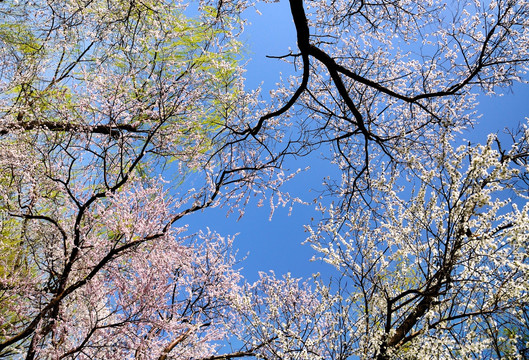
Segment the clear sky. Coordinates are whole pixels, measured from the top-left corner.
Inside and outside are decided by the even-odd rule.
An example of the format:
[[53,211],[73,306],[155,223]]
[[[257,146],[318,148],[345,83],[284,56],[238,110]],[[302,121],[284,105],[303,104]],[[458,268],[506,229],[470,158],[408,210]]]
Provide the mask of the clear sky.
[[[249,254],[240,264],[243,274],[248,281],[256,281],[258,271],[274,270],[277,275],[289,272],[296,277],[310,277],[312,273],[319,272],[323,274],[333,271],[327,265],[308,261],[315,254],[309,245],[300,245],[306,238],[303,225],[310,223],[310,218],[319,216],[312,204],[306,206],[300,205],[295,206],[290,217],[287,209],[278,209],[269,222],[269,208],[265,206],[258,208],[250,203],[243,218],[237,221],[238,214],[226,217],[226,209],[207,209],[203,212],[186,218],[190,222],[191,230],[209,228],[223,235],[237,235],[235,245],[239,250],[239,259]],[[251,59],[247,66],[247,90],[261,85],[265,96],[279,80],[281,73],[285,76],[292,72],[293,67],[279,60],[266,58],[266,55],[283,55],[288,53],[290,48],[296,51],[296,39],[288,2],[284,0],[278,3],[259,4],[260,15],[253,9],[247,10],[251,22],[242,38],[245,43],[248,52],[246,56]],[[462,138],[475,142],[483,142],[489,132],[498,132],[507,127],[514,127],[529,115],[529,85],[516,85],[513,93],[508,93],[501,97],[480,97],[478,110],[483,116],[476,127],[461,135]],[[326,171],[322,162],[316,162],[316,169],[313,159],[305,159],[287,162],[287,166],[293,170],[307,167],[312,160],[312,172],[299,174],[284,189],[295,195],[308,200],[314,196],[308,191],[318,188]]]

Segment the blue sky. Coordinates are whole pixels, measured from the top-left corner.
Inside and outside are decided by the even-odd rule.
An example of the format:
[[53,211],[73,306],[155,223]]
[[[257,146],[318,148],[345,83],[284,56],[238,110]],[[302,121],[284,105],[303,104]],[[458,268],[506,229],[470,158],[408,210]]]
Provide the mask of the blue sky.
[[[238,258],[245,258],[240,264],[243,274],[249,282],[258,279],[258,271],[267,271],[274,270],[277,275],[289,272],[295,277],[309,278],[314,272],[328,273],[332,272],[328,265],[308,261],[315,254],[309,245],[300,245],[307,238],[303,226],[309,223],[311,218],[319,216],[312,205],[296,205],[290,217],[287,208],[278,209],[269,222],[269,208],[265,206],[258,208],[250,203],[243,218],[237,221],[238,214],[226,217],[226,209],[207,209],[202,213],[188,217],[192,230],[209,228],[223,235],[236,235],[235,247],[239,249]],[[276,3],[260,3],[258,9],[263,15],[258,15],[255,9],[249,9],[247,13],[251,22],[242,38],[247,48],[247,57],[251,59],[247,66],[247,90],[261,85],[265,96],[279,80],[281,72],[286,77],[292,70],[292,66],[279,60],[266,58],[266,55],[283,55],[288,53],[290,48],[296,51],[296,38],[287,0]],[[483,114],[477,126],[461,135],[461,138],[475,142],[483,142],[489,132],[499,132],[506,127],[514,127],[529,115],[529,85],[517,85],[507,95],[494,97],[480,96],[478,111]],[[310,173],[303,173],[294,178],[284,189],[307,200],[313,197],[309,191],[318,187],[326,174],[323,168],[313,168]],[[303,168],[309,164],[309,158],[286,163],[292,169]]]

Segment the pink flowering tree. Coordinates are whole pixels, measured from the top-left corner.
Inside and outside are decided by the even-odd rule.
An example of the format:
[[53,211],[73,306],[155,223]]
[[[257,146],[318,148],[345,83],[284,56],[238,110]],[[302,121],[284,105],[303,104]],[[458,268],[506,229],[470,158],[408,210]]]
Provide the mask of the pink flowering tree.
[[[0,119],[0,210],[2,258],[0,264],[0,357],[134,359],[199,358],[215,353],[215,343],[225,338],[229,293],[236,292],[240,276],[232,269],[231,241],[214,233],[188,234],[180,219],[190,213],[230,199],[238,182],[248,177],[226,156],[238,157],[236,152],[217,154],[212,134],[231,115],[234,104],[246,101],[240,84],[239,45],[235,37],[241,26],[235,8],[198,4],[198,8],[186,10],[186,4],[176,2],[66,1],[0,3],[1,22]],[[186,179],[195,177],[196,190],[187,185]],[[234,184],[227,190],[220,188]]]

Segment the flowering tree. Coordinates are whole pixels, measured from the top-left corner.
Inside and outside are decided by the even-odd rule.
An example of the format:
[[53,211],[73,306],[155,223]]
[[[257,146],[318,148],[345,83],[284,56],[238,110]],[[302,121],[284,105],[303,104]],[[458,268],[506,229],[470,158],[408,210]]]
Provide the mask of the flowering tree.
[[[239,277],[231,268],[234,260],[230,250],[230,242],[213,233],[192,236],[183,234],[186,226],[174,224],[185,215],[209,206],[221,198],[220,189],[238,171],[234,165],[210,154],[215,151],[211,135],[236,101],[243,101],[240,81],[239,44],[234,37],[239,28],[236,11],[201,3],[193,18],[186,16],[186,5],[176,2],[71,1],[1,2],[0,141],[0,211],[2,259],[0,265],[0,356],[35,358],[123,358],[164,359],[170,356],[197,358],[212,354],[215,340],[223,339],[227,293],[236,289]],[[200,173],[198,191],[179,183]]]
[[[369,162],[381,155],[397,161],[410,151],[431,152],[430,145],[435,144],[440,134],[456,132],[472,123],[477,91],[492,94],[523,78],[528,58],[528,49],[518,45],[527,43],[527,26],[529,6],[526,1],[387,1],[289,1],[299,49],[278,57],[284,61],[291,61],[301,74],[288,78],[273,94],[280,104],[274,110],[237,129],[240,141],[249,142],[254,136],[271,152],[273,138],[283,141],[276,154],[283,155],[294,154],[304,156],[323,147],[330,147],[326,157],[337,164],[350,184],[347,193],[368,188]],[[328,186],[331,194],[338,194],[343,189],[330,182]],[[277,116],[289,118],[291,127],[277,122]],[[347,194],[340,198],[345,206],[349,201]]]
[[[0,357],[51,358],[224,359],[257,356],[274,359],[345,358],[352,356],[387,358],[438,355],[475,357],[519,352],[527,306],[526,208],[517,201],[508,202],[504,194],[509,188],[519,190],[525,166],[527,134],[523,133],[507,151],[492,137],[485,146],[451,149],[455,133],[472,123],[476,90],[490,94],[522,78],[528,56],[529,3],[522,1],[385,1],[289,1],[300,50],[280,57],[302,70],[275,89],[271,102],[263,107],[256,94],[244,92],[238,35],[244,25],[240,15],[250,4],[245,1],[201,1],[194,5],[179,1],[0,1],[0,55]],[[309,241],[340,273],[339,289],[318,284],[315,290],[287,276],[282,281],[264,273],[255,285],[240,285],[230,241],[212,232],[186,235],[185,215],[224,203],[243,213],[252,193],[269,200],[272,208],[293,201],[278,189],[289,177],[282,168],[286,157],[309,155],[317,149],[327,149],[326,158],[336,165],[342,177],[323,182],[334,207],[320,199],[326,218],[312,229]],[[218,354],[215,343],[229,337],[243,343],[234,353]],[[405,175],[411,185],[400,185]]]
[[[336,331],[347,333],[346,342],[335,345],[353,354],[366,358],[425,358],[436,357],[491,358],[519,354],[518,342],[525,341],[522,331],[512,331],[515,324],[527,326],[521,310],[527,304],[529,267],[527,260],[528,228],[527,184],[521,181],[520,175],[526,176],[528,151],[527,144],[528,133],[525,129],[522,138],[507,151],[494,147],[497,139],[491,135],[486,145],[462,146],[455,150],[446,142],[428,161],[410,159],[407,175],[411,182],[404,186],[398,180],[402,174],[386,169],[378,173],[378,180],[372,183],[373,195],[371,207],[358,206],[359,202],[353,202],[352,210],[344,214],[333,208],[328,209],[328,220],[312,231],[310,240],[326,261],[336,267],[348,280],[348,285],[340,288],[339,295],[344,301],[337,306],[347,311],[334,311],[340,319]],[[515,201],[518,191],[522,197]]]
[[346,211],[336,206],[321,207],[324,219],[314,227],[307,227],[309,234],[308,243],[321,254],[321,258],[336,269],[337,275],[331,282],[318,278],[313,288],[288,277],[279,281],[271,275],[261,274],[261,280],[239,297],[233,308],[241,314],[242,336],[249,353],[269,359],[342,359],[515,358],[527,358],[527,306],[529,299],[528,225],[529,207],[527,203],[528,143],[529,131],[524,127],[512,137],[514,142],[505,148],[495,135],[490,135],[484,145],[464,145],[454,149],[450,141],[444,139],[429,159],[409,157],[405,167],[387,164],[371,169],[370,203],[366,205],[364,195],[358,192]]
[[[339,271],[338,282],[328,287],[320,283],[317,288],[320,305],[306,305],[316,313],[307,319],[301,310],[297,318],[302,324],[290,321],[294,307],[274,307],[273,317],[263,306],[253,309],[254,319],[250,324],[251,341],[276,345],[275,353],[262,348],[264,358],[429,358],[526,356],[525,311],[527,304],[527,213],[525,192],[527,135],[523,130],[510,150],[504,150],[493,137],[484,145],[452,149],[457,133],[474,122],[476,94],[481,91],[490,95],[524,78],[528,56],[525,44],[528,36],[529,4],[523,1],[458,2],[358,1],[290,1],[290,5],[297,34],[298,50],[278,57],[296,64],[302,75],[290,77],[274,94],[280,105],[270,112],[235,130],[235,141],[259,143],[265,156],[307,156],[317,149],[341,171],[341,178],[325,177],[326,197],[319,198],[324,220],[310,228],[309,242]],[[277,121],[278,116],[290,119],[289,127]],[[275,139],[281,140],[274,154]],[[518,195],[509,201],[510,191]],[[258,295],[268,301],[270,294]]]

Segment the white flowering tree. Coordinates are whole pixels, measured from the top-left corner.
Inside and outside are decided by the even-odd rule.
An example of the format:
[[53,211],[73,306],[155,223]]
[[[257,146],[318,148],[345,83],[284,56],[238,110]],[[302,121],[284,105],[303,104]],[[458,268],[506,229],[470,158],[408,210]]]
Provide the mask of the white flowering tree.
[[[524,1],[348,1],[293,1],[289,1],[297,35],[298,49],[277,57],[292,62],[299,71],[272,94],[281,105],[248,125],[231,130],[238,136],[233,142],[259,143],[265,156],[306,156],[318,152],[335,165],[342,176],[325,176],[323,197],[319,198],[324,220],[311,226],[309,241],[325,260],[337,268],[339,276],[327,287],[323,279],[316,288],[319,305],[306,305],[315,312],[301,324],[290,321],[293,307],[275,308],[274,317],[261,307],[251,310],[269,320],[250,320],[252,342],[276,345],[276,352],[262,348],[264,358],[379,358],[495,358],[527,356],[526,316],[527,296],[527,233],[526,180],[527,133],[523,131],[514,138],[514,146],[503,149],[493,136],[483,145],[457,147],[459,132],[474,123],[477,93],[493,95],[516,81],[524,81],[528,55],[525,45],[528,37],[529,4]],[[288,118],[286,125],[277,118]],[[266,292],[259,297],[270,299]]]
[[410,158],[406,171],[400,172],[391,167],[376,172],[377,180],[372,182],[371,204],[367,208],[358,198],[346,214],[332,207],[327,209],[327,220],[311,231],[310,241],[326,261],[334,266],[347,280],[340,283],[336,304],[330,301],[336,320],[335,331],[347,336],[335,338],[334,349],[346,349],[341,355],[355,355],[365,358],[495,358],[527,356],[527,329],[525,309],[528,301],[529,264],[528,259],[529,232],[528,225],[527,183],[528,131],[524,129],[522,137],[507,150],[502,149],[496,137],[491,135],[485,145],[465,146],[454,149],[445,140],[429,160]]
[[381,163],[369,170],[373,177],[367,204],[365,194],[356,193],[346,210],[337,206],[320,204],[323,220],[307,228],[310,236],[307,241],[336,272],[331,281],[318,277],[312,286],[289,277],[277,281],[272,274],[261,274],[261,280],[247,289],[234,305],[234,310],[241,314],[238,333],[247,346],[244,354],[252,354],[268,359],[439,359],[526,358],[528,353],[527,306],[529,299],[528,219],[529,215],[528,188],[529,131],[524,126],[506,147],[495,135],[490,135],[484,145],[464,145],[454,149],[449,140],[443,139],[429,158],[409,156],[405,167]]
[[356,190],[365,191],[369,188],[369,163],[383,155],[397,162],[410,151],[427,153],[436,149],[430,148],[442,134],[453,134],[473,124],[477,93],[492,95],[522,79],[527,68],[528,50],[524,45],[528,39],[529,5],[524,1],[387,1],[311,1],[293,0],[289,2],[299,47],[277,56],[279,61],[291,62],[296,72],[271,93],[277,105],[269,112],[229,128],[235,135],[228,144],[243,142],[260,147],[263,157],[306,156],[310,154],[323,154],[328,161],[335,163],[349,183],[345,194],[338,178],[325,182],[329,194],[344,206],[350,204],[349,194]]

